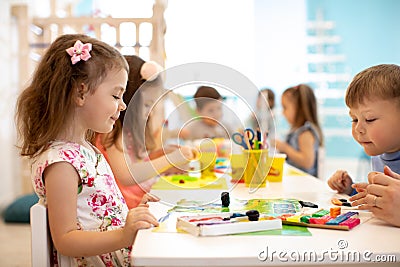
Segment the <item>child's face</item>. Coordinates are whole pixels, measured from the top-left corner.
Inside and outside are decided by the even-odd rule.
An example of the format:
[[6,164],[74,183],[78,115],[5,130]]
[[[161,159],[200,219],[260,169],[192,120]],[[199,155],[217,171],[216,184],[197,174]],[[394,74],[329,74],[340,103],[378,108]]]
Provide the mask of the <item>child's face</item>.
[[199,116],[202,117],[204,123],[205,123],[211,126],[214,126],[218,124],[218,121],[220,121],[222,117],[222,105],[221,101],[217,100],[213,100],[204,104],[203,108],[197,110]]
[[371,156],[375,156],[384,153],[388,153],[395,152],[400,150],[400,109],[395,101],[374,99],[372,100],[368,100],[358,106],[350,108],[349,114],[352,119],[352,134],[354,138],[364,149],[366,153]]
[[268,91],[262,91],[258,96],[256,105],[258,109],[272,108],[272,104],[270,100],[268,95]]
[[78,118],[82,119],[84,127],[100,133],[106,133],[111,131],[122,110],[126,109],[126,105],[122,99],[127,82],[127,73],[124,69],[116,71],[110,71],[102,83],[95,89],[93,94],[89,92],[85,93],[82,100],[82,105],[79,105],[77,110],[78,114]]
[[291,98],[292,97],[287,94],[283,94],[282,97],[281,101],[282,107],[282,112],[284,116],[290,125],[293,125],[295,122],[296,108],[294,103]]

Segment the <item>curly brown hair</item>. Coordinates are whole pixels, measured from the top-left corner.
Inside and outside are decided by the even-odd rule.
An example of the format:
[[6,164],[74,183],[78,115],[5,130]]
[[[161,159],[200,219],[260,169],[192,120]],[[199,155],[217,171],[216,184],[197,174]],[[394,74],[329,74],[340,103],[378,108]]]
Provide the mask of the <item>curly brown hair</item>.
[[[78,92],[79,85],[86,84],[89,92],[93,93],[97,87],[106,77],[109,71],[124,69],[128,72],[129,68],[125,59],[115,48],[101,41],[82,34],[67,34],[59,37],[50,45],[37,67],[30,84],[20,95],[17,101],[16,110],[16,118],[17,128],[21,144],[21,156],[33,157],[44,151],[50,141],[55,140],[57,136],[65,126],[64,123],[73,112],[75,105],[74,99]],[[71,56],[65,51],[74,45],[77,40],[86,43],[92,43],[91,58],[86,61],[80,61],[75,64],[71,64]],[[88,137],[92,134],[89,130]]]

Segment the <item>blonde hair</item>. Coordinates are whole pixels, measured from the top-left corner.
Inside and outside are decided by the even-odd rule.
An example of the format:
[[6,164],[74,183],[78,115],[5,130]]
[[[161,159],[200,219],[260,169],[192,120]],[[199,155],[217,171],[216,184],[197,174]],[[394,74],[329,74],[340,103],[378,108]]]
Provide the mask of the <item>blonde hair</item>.
[[294,87],[291,87],[285,90],[282,95],[286,95],[292,100],[295,105],[296,113],[294,124],[295,127],[301,127],[308,120],[316,129],[319,135],[320,142],[320,146],[323,146],[323,137],[321,128],[319,123],[317,109],[317,104],[315,96],[312,88],[305,84],[300,84]]
[[349,108],[361,104],[366,100],[372,100],[376,98],[383,100],[393,100],[398,102],[400,108],[400,66],[393,64],[381,64],[366,69],[360,72],[353,78],[346,91],[345,103]]
[[[19,136],[21,140],[21,156],[33,157],[44,151],[50,141],[55,139],[65,125],[65,122],[72,113],[75,107],[74,99],[79,93],[77,89],[82,83],[87,85],[89,93],[93,93],[99,84],[101,84],[110,70],[115,70],[124,69],[128,72],[128,66],[124,58],[116,49],[101,41],[82,34],[69,34],[58,37],[50,46],[42,58],[33,76],[32,81],[28,87],[21,93],[18,99],[16,109],[16,120]],[[71,56],[65,51],[74,45],[78,39],[83,43],[92,43],[92,49],[90,52],[91,58],[86,61],[80,61],[75,64],[71,64]],[[88,137],[92,134],[89,130]]]

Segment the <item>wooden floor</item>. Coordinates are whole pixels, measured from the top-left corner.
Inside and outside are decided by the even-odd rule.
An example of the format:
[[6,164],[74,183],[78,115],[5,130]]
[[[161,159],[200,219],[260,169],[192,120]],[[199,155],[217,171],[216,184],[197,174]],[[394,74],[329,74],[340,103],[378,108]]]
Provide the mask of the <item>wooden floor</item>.
[[30,228],[30,224],[13,224],[5,223],[0,216],[0,266],[17,267],[31,267],[31,259]]

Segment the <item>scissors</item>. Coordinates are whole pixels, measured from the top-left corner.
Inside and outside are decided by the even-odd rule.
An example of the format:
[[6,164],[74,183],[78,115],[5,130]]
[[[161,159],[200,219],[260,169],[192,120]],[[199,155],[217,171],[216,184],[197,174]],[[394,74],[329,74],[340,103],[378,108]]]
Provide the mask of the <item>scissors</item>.
[[[232,140],[237,144],[241,146],[245,149],[252,149],[253,143],[254,137],[255,139],[255,134],[253,130],[249,128],[246,128],[243,134],[237,132],[232,135]],[[248,142],[247,144],[246,139],[247,137],[248,141]],[[250,146],[249,148],[248,145],[248,144],[249,142]]]

